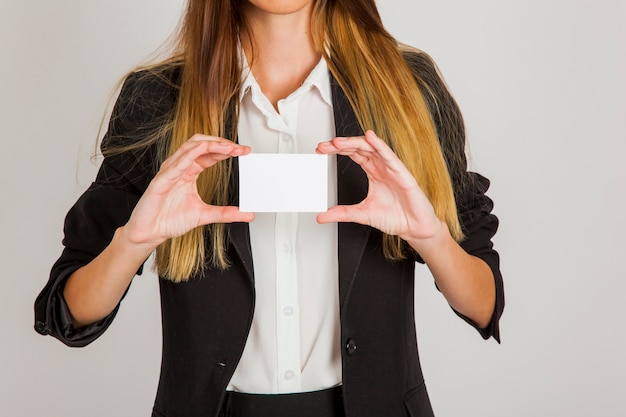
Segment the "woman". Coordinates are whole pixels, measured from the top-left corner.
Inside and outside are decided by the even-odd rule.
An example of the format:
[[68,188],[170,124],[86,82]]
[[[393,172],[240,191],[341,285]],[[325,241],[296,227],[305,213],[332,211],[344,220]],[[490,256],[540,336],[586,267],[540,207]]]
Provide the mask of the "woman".
[[[485,194],[489,181],[466,170],[463,123],[457,107],[427,55],[399,45],[383,28],[373,0],[189,0],[176,52],[168,60],[127,76],[102,145],[105,158],[96,180],[66,216],[64,249],[35,305],[37,331],[52,335],[71,346],[85,346],[108,328],[134,275],[141,272],[143,262],[155,250],[161,292],[163,331],[163,362],[153,416],[432,416],[418,359],[413,314],[414,261],[425,262],[451,307],[486,338],[499,338],[498,323],[504,303],[498,257],[490,241],[498,225]],[[331,155],[329,188],[333,207],[316,217],[305,213],[248,213],[238,211],[237,158],[251,152],[316,153]]]

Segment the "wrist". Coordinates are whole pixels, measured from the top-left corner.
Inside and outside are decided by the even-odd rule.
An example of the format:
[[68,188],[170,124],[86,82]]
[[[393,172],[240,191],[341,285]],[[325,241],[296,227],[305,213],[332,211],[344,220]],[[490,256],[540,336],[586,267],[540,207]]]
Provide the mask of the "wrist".
[[125,225],[116,229],[113,239],[115,241],[125,250],[144,255],[144,253],[147,258],[163,241],[150,241],[144,240],[132,233],[133,232]]
[[424,261],[428,263],[428,259],[430,259],[434,256],[441,253],[450,243],[454,241],[451,235],[448,227],[446,223],[440,220],[439,220],[433,231],[425,236],[410,236],[405,238],[401,236],[410,246],[418,252]]

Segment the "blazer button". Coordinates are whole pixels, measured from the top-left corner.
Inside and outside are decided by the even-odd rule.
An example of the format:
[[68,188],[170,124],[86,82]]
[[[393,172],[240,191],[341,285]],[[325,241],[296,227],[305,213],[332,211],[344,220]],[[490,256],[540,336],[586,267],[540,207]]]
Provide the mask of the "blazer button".
[[351,338],[347,340],[346,347],[346,352],[348,356],[352,356],[356,353],[357,347],[356,343],[355,343],[354,339]]
[[43,322],[41,321],[37,321],[35,325],[35,329],[38,333],[42,335],[46,335],[50,333],[49,332],[47,325]]

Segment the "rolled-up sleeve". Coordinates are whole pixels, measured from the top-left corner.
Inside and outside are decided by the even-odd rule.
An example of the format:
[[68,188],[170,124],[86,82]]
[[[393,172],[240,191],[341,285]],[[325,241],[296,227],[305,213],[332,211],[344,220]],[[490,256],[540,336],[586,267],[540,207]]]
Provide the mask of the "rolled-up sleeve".
[[52,268],[49,281],[37,298],[35,305],[35,330],[41,334],[50,334],[69,346],[76,347],[85,346],[101,335],[111,323],[117,312],[119,306],[105,318],[95,323],[78,329],[74,329],[71,316],[63,296],[64,285],[71,274],[94,259],[110,242],[116,229],[126,223],[139,197],[129,192],[93,183],[67,214],[64,227],[63,252]]
[[[70,209],[65,219],[63,244],[64,248],[60,257],[53,266],[47,283],[35,301],[35,330],[42,335],[51,335],[69,346],[78,347],[85,346],[100,336],[110,326],[119,308],[119,304],[107,317],[95,323],[76,329],[72,326],[72,318],[63,296],[64,285],[72,273],[90,262],[108,246],[117,228],[125,224],[155,172],[155,155],[154,146],[112,154],[104,158],[95,180]],[[168,96],[163,83],[156,83],[144,74],[133,74],[126,79],[112,113],[107,132],[102,142],[103,149],[111,145],[124,147],[130,141],[147,134],[146,125],[167,114],[167,101],[162,98]],[[159,101],[155,107],[145,102],[153,97]]]
[[492,239],[498,228],[499,220],[492,212],[494,202],[485,194],[490,184],[488,179],[476,173],[468,173],[468,184],[463,191],[457,198],[457,204],[459,212],[459,216],[466,238],[459,244],[468,253],[484,261],[489,267],[493,275],[496,292],[495,308],[488,327],[483,328],[479,327],[465,316],[455,311],[458,315],[478,330],[484,339],[491,337],[500,342],[499,320],[504,308],[504,294],[503,281],[500,269],[500,262],[498,253],[493,248]]
[[445,159],[451,176],[459,218],[465,238],[459,244],[468,253],[484,261],[492,271],[496,290],[495,308],[489,325],[485,329],[480,328],[468,318],[456,311],[454,312],[479,331],[482,337],[486,339],[492,337],[500,343],[499,321],[504,308],[504,293],[499,256],[493,247],[492,239],[498,228],[498,219],[493,213],[494,203],[486,194],[490,184],[489,180],[478,173],[468,172],[465,154],[465,129],[463,119],[458,105],[448,90],[433,61],[427,54],[420,52],[410,52],[405,54],[405,58],[415,75],[420,89],[429,108],[440,142]]

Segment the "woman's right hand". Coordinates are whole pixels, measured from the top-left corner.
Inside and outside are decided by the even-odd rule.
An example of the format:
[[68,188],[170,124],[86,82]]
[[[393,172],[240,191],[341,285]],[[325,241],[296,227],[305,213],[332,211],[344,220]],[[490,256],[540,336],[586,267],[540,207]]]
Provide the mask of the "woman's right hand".
[[136,206],[123,230],[124,235],[130,242],[151,248],[155,248],[167,239],[182,235],[199,226],[214,223],[249,222],[254,219],[254,214],[240,212],[237,206],[215,206],[204,203],[198,192],[196,181],[201,172],[222,160],[229,158],[248,154],[251,148],[243,146],[222,138],[197,134],[187,141],[170,157],[162,165]]
[[221,138],[199,135],[195,135],[181,146],[172,156],[165,161],[137,204],[127,224],[117,229],[110,244],[92,261],[72,273],[65,285],[63,292],[75,328],[99,321],[111,313],[120,300],[139,267],[156,247],[169,238],[180,236],[198,226],[219,222],[248,222],[254,219],[254,213],[241,213],[237,207],[223,207],[208,205],[199,197],[196,180],[202,171],[227,158],[248,154],[251,148]]

